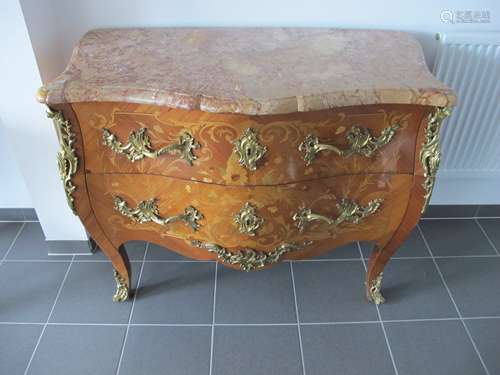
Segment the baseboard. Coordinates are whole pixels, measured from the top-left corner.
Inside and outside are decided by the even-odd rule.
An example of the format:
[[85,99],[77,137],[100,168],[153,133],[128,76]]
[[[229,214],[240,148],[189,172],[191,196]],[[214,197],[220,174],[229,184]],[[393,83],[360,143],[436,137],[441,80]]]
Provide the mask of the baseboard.
[[17,222],[34,221],[38,221],[38,218],[36,212],[33,208],[0,208],[0,221]]
[[45,240],[48,251],[48,255],[90,255],[94,253],[95,249],[94,242],[90,240],[60,240],[62,241],[54,240]]

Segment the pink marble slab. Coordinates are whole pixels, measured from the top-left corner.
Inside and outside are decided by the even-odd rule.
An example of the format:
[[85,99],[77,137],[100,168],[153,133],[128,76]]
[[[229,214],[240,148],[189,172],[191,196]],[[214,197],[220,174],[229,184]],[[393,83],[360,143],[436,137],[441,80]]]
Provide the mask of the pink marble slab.
[[91,31],[84,35],[76,47],[65,71],[47,86],[47,104],[94,101],[111,101],[141,103],[212,112],[225,112],[258,115],[310,111],[344,106],[391,103],[442,106],[454,105],[456,98],[453,92],[434,77],[427,69],[420,44],[409,34],[395,31],[301,28],[150,28],[146,29],[103,29]]

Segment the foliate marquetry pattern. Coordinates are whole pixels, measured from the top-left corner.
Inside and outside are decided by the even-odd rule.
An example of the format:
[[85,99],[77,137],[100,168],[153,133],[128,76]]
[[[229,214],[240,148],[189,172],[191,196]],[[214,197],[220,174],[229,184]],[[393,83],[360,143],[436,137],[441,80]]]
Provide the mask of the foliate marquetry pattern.
[[384,200],[380,198],[369,201],[366,206],[362,206],[355,202],[347,199],[343,199],[336,205],[338,212],[338,217],[332,218],[311,212],[313,211],[309,208],[300,209],[297,213],[294,214],[293,219],[298,229],[302,232],[308,224],[314,221],[321,221],[333,226],[337,226],[345,222],[354,224],[358,224],[365,218],[376,213],[383,201]]
[[77,189],[71,178],[76,174],[78,167],[78,158],[75,150],[73,146],[75,141],[75,136],[72,130],[72,126],[70,122],[64,118],[62,112],[56,111],[51,111],[50,108],[47,112],[48,117],[53,120],[57,130],[60,147],[60,149],[57,155],[57,160],[61,181],[62,181],[68,205],[76,216],[77,214],[72,193]]
[[116,195],[114,198],[114,206],[117,211],[124,216],[132,220],[141,224],[149,222],[153,222],[162,226],[166,226],[174,222],[181,221],[192,228],[193,230],[197,230],[200,225],[197,221],[203,219],[203,215],[195,208],[191,206],[185,208],[184,213],[167,217],[160,217],[158,207],[155,203],[156,199],[152,199],[144,201],[140,201],[135,209],[131,208],[126,201]]
[[204,243],[194,239],[191,244],[196,247],[208,250],[210,252],[217,254],[218,260],[224,263],[237,266],[244,271],[250,271],[279,262],[281,258],[284,254],[301,250],[306,246],[311,244],[313,241],[305,241],[300,244],[291,244],[285,243],[268,252],[254,250],[254,249],[247,248],[232,252],[219,245],[210,243]]
[[197,157],[192,152],[201,146],[188,132],[184,132],[179,138],[178,142],[161,148],[157,150],[152,150],[151,141],[146,133],[147,129],[143,127],[138,130],[130,132],[128,138],[128,142],[124,144],[117,139],[116,135],[112,133],[107,129],[103,129],[103,144],[108,147],[116,153],[125,155],[131,162],[135,162],[144,158],[149,158],[154,159],[166,153],[178,155],[179,158],[185,160],[190,166]]
[[441,155],[439,141],[440,143],[440,128],[443,120],[450,115],[451,111],[450,108],[444,107],[439,107],[429,114],[428,123],[425,132],[425,140],[420,152],[420,159],[424,172],[424,176],[425,180],[423,184],[425,191],[425,202],[422,208],[422,213],[424,212],[430,200],[435,182],[436,176],[440,163]]

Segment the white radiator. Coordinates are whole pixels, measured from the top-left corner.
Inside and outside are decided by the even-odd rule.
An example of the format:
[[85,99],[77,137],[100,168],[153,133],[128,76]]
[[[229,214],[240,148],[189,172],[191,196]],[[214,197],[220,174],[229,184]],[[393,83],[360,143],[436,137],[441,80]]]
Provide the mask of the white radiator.
[[440,34],[434,69],[436,77],[454,90],[458,97],[458,103],[449,119],[443,124],[441,136],[442,158],[438,181],[432,203],[443,204],[453,204],[500,203],[500,32],[460,33]]

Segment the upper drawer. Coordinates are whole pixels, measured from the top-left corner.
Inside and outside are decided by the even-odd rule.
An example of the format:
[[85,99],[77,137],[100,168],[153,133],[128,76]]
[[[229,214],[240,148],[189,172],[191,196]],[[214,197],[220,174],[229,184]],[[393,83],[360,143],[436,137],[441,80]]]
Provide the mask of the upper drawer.
[[281,115],[255,116],[231,114],[218,114],[144,105],[120,103],[74,103],[73,107],[80,123],[84,143],[86,171],[93,173],[146,173],[227,185],[273,185],[348,174],[371,173],[413,173],[415,142],[424,107],[404,105],[362,106],[312,112]]

